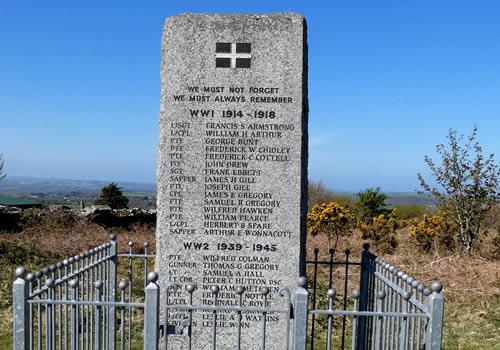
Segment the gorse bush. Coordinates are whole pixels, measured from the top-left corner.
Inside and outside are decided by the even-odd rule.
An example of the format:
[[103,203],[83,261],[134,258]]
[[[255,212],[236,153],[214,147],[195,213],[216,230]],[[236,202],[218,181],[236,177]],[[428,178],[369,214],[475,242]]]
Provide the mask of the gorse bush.
[[394,215],[394,211],[387,214],[380,214],[367,221],[358,220],[358,228],[360,229],[363,239],[368,239],[372,241],[378,252],[392,253],[397,246],[398,243],[396,238],[397,230],[405,225]]
[[308,232],[314,236],[320,233],[325,233],[328,237],[330,242],[334,238],[338,240],[339,236],[350,231],[355,217],[348,208],[345,207],[334,202],[329,202],[315,205],[308,214],[307,220]]
[[427,252],[433,249],[436,251],[453,251],[455,247],[455,238],[458,226],[454,221],[449,218],[449,214],[446,210],[442,210],[438,214],[432,215],[424,215],[423,220],[415,219],[411,222],[410,234],[415,240],[420,250]]

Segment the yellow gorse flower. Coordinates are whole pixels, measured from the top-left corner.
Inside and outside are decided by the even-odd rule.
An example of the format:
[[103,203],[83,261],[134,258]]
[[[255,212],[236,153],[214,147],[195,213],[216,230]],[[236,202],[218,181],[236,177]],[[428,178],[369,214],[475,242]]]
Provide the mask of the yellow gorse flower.
[[308,214],[307,219],[307,223],[309,234],[316,235],[322,232],[329,234],[339,234],[348,231],[351,227],[354,216],[350,213],[349,209],[342,206],[334,202],[329,202],[315,205]]

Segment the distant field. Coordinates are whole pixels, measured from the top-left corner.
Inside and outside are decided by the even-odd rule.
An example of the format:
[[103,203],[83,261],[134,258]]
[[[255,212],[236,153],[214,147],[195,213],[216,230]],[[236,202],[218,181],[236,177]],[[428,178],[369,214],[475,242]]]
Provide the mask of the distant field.
[[0,194],[0,205],[18,205],[37,204],[42,202],[40,201],[39,201],[31,199],[16,197],[12,196],[8,196]]

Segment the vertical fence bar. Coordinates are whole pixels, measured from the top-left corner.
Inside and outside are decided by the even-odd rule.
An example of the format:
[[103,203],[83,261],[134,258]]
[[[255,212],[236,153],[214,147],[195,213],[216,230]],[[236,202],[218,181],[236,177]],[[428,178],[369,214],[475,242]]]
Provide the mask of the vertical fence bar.
[[[357,330],[358,316],[354,315],[353,314],[352,327],[352,344],[351,348],[352,350],[356,349],[357,340],[356,333],[357,335]],[[352,297],[354,300],[353,310],[355,311],[359,311],[359,301],[360,293],[359,289],[353,290]]]
[[[343,307],[344,312],[347,308],[347,302],[348,284],[349,264],[349,260],[350,250],[346,248],[345,253],[345,261],[344,282]],[[342,332],[341,345],[341,349],[344,349],[345,345],[346,322],[346,315],[342,315]]]
[[[418,336],[417,337],[416,347],[418,350],[422,349],[420,345],[422,340],[422,326],[421,328],[422,322],[422,320],[419,316],[417,326],[417,332]],[[423,292],[425,288],[425,286],[421,283],[419,283],[417,287],[418,295],[418,300],[423,303]],[[421,313],[423,311],[419,310],[420,314]]]
[[[241,334],[242,318],[242,314],[241,310],[238,310],[237,315],[237,333],[236,338],[237,336],[236,346],[236,350],[240,350],[241,348]],[[236,290],[236,292],[238,296],[238,305],[241,309],[242,306],[243,294],[246,288],[242,286],[238,286]],[[192,317],[192,314],[189,316]]]
[[[312,305],[312,309],[316,309],[316,302],[317,282],[317,278],[318,260],[319,248],[314,248],[314,265],[313,286]],[[315,326],[315,316],[313,313],[311,321],[310,348],[309,349],[314,350],[314,346]],[[334,264],[330,264],[330,269],[331,267]]]
[[28,348],[29,342],[29,325],[31,321],[29,318],[29,304],[28,306],[29,288],[28,283],[24,278],[26,274],[26,269],[23,267],[18,267],[15,272],[17,278],[14,282],[13,287],[13,331],[14,335],[13,350],[24,350]]
[[[261,350],[265,350],[266,346],[266,330],[267,312],[263,310],[262,315],[262,331]],[[261,294],[263,295],[264,299],[264,308],[268,307],[267,306],[267,299],[269,292],[270,294],[270,289],[266,287],[265,286],[262,290]]]
[[[212,338],[212,350],[216,350],[217,334],[217,311],[215,308],[213,311],[213,317]],[[217,306],[219,287],[215,285],[210,287],[210,291],[211,290],[213,297],[213,303],[214,307]]]
[[[390,349],[392,348],[392,337],[393,339],[392,330],[392,325],[394,321],[394,317],[389,317],[386,322],[386,337],[385,344],[386,342],[385,348]],[[394,305],[393,307],[394,302],[395,290],[388,285],[388,289],[389,297],[386,301],[386,307],[389,312],[394,312]],[[393,281],[393,272],[395,266],[389,265],[387,269],[387,277],[388,281]]]
[[[64,322],[63,342],[64,346],[64,350],[68,350],[68,343],[69,339],[68,335],[69,329],[69,314],[68,310],[69,306],[68,304],[64,305],[64,313],[63,318]],[[68,259],[64,259],[63,263],[64,267],[64,275],[67,276],[69,271],[69,261]],[[68,291],[68,282],[64,282],[64,299],[65,301],[69,300]]]
[[[192,336],[191,331],[192,333],[193,315],[193,310],[191,307],[188,311],[188,328],[187,332],[188,342],[188,350],[192,350]],[[195,290],[195,286],[191,284],[190,284],[186,286],[186,290],[188,294],[188,306],[193,306],[193,294]],[[241,300],[241,296],[240,294],[240,298]]]
[[[90,342],[90,348],[92,349],[96,347],[95,340],[95,336],[93,338],[92,335],[95,335],[95,324],[91,321],[90,327],[90,331],[91,337]],[[97,281],[97,280],[94,275],[94,269],[93,267],[89,269],[90,281]],[[93,300],[97,299],[97,290],[91,289],[90,292],[90,299]],[[93,264],[95,260],[93,253],[93,249],[89,251],[89,264]],[[91,320],[95,320],[95,318],[94,307],[90,307],[90,318]]]
[[143,261],[144,267],[144,288],[148,287],[147,286],[147,282],[148,266],[147,267],[148,262],[148,258],[147,256],[149,252],[149,243],[147,242],[145,242],[143,246],[144,246],[144,257]]
[[[107,283],[108,292],[107,299],[110,302],[115,302],[116,298],[117,264],[117,244],[116,235],[112,234],[110,238],[109,257],[110,255]],[[115,332],[115,316],[116,312],[115,307],[116,306],[110,305],[107,308],[107,338],[108,342],[107,349],[115,349],[116,337]]]
[[[401,321],[399,339],[400,342],[399,349],[404,350],[408,349],[407,348],[407,342],[408,334],[407,335],[408,326],[407,328],[408,322],[408,317],[404,316]],[[408,308],[409,302],[407,301],[411,298],[411,294],[407,291],[405,291],[402,296],[403,301],[402,299],[403,306],[402,304],[403,313],[408,313]]]
[[[120,311],[120,350],[124,350],[125,348],[125,308],[121,306]],[[125,291],[127,287],[127,281],[125,280],[121,280],[118,285],[118,287],[120,290],[120,300],[122,303],[125,302]]]
[[[333,315],[329,313],[328,317],[327,326],[327,341],[326,348],[327,350],[331,350],[332,342],[332,337],[333,329],[332,325],[333,319]],[[327,292],[328,304],[328,311],[333,311],[333,306],[335,299],[336,291],[333,287],[333,289],[329,289]]]
[[[101,350],[102,348],[102,305],[97,304],[96,307],[94,323],[95,337],[94,346],[95,344],[94,350]],[[102,294],[103,282],[99,280],[95,282],[96,294],[96,299],[98,302],[102,302]]]
[[53,349],[55,345],[54,318],[54,309],[55,305],[50,302],[54,300],[54,285],[55,281],[52,277],[46,280],[46,286],[48,287],[47,294],[47,302],[48,300],[46,311],[46,349]]
[[[90,305],[84,306],[85,328],[85,350],[89,350],[91,336],[90,331],[90,325],[92,324],[92,320],[90,317]],[[83,274],[83,278],[85,282],[83,290],[84,296],[83,300],[89,301],[89,295],[92,289],[92,282],[90,278],[89,272],[87,269]],[[82,260],[84,267],[86,267],[88,263],[87,259],[88,255],[84,253]]]
[[377,294],[378,301],[377,304],[377,312],[381,313],[377,317],[375,327],[375,342],[374,346],[375,350],[379,350],[382,349],[382,336],[383,328],[382,330],[383,321],[383,317],[382,315],[384,311],[383,304],[384,306],[384,300],[386,296],[386,294],[384,290],[379,290]]
[[[63,306],[64,305],[60,304],[57,307],[57,326],[58,324],[57,331],[57,343],[58,349],[62,349],[62,310]],[[62,276],[62,272],[61,270],[63,266],[62,262],[58,262],[56,265],[57,271],[57,279],[60,280]],[[56,299],[58,300],[62,300],[62,286],[58,285],[56,289]]]
[[[29,327],[29,331],[28,335],[29,339],[29,349],[32,350],[34,349],[34,312],[33,314],[34,307],[31,303],[28,306]],[[33,282],[35,277],[35,273],[28,273],[25,278],[25,279],[28,283],[28,297],[30,296],[33,291]]]
[[[369,299],[370,275],[369,266],[370,262],[369,251],[369,244],[365,243],[363,246],[363,249],[361,263],[360,290],[359,305],[359,311],[367,311],[368,307]],[[366,339],[367,333],[367,316],[359,316],[357,322],[357,339],[356,343],[357,347],[356,350],[361,350],[365,349]]]
[[[128,261],[128,280],[129,284],[128,297],[128,301],[132,303],[133,281],[133,263],[132,258],[133,257],[129,256]],[[128,332],[128,337],[129,341],[128,346],[128,350],[131,350],[131,346],[132,340],[131,342],[132,334],[132,308],[127,308],[128,314],[128,325],[129,323]],[[133,242],[129,241],[128,243],[129,251],[130,256],[133,252],[132,248],[133,246]]]
[[[71,346],[71,350],[79,350],[78,337],[79,318],[78,311],[78,304],[72,304],[71,307],[71,343],[70,341]],[[74,279],[69,282],[72,292],[72,301],[78,301],[78,279]]]
[[155,271],[148,273],[148,286],[146,287],[145,294],[144,321],[144,350],[158,350],[159,344],[159,309],[160,305],[159,294],[159,288],[156,283],[158,279],[158,275]]
[[[410,325],[410,350],[414,350],[415,340],[416,318],[412,317]],[[414,288],[418,285],[418,281],[414,278],[412,276],[411,280],[410,277],[407,281],[410,287],[410,292],[415,299],[416,297],[416,288]],[[416,306],[412,304],[410,308],[410,312],[414,313],[418,312]]]
[[298,281],[298,287],[295,292],[294,319],[294,323],[293,350],[306,350],[307,332],[308,306],[308,293],[306,289],[307,285],[307,279],[304,277],[300,277]]
[[441,349],[442,343],[442,330],[443,326],[444,304],[444,298],[440,293],[443,287],[440,282],[433,282],[431,286],[432,294],[428,295],[427,299],[428,311],[430,315],[427,325],[425,340],[425,350],[437,350]]

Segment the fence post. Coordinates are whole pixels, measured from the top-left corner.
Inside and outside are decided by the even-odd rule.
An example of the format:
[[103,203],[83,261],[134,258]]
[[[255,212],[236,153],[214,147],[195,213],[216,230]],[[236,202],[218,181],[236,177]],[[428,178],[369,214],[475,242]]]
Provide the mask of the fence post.
[[427,302],[428,310],[430,317],[428,321],[425,337],[425,350],[440,350],[442,347],[442,333],[443,327],[444,305],[444,298],[440,293],[443,287],[443,285],[439,282],[433,282],[431,286],[432,293],[428,295]]
[[159,308],[160,304],[159,297],[159,288],[156,283],[158,279],[158,274],[155,272],[149,272],[147,278],[148,284],[145,290],[144,324],[144,350],[158,350],[159,346]]
[[14,339],[13,346],[13,350],[22,350],[29,349],[29,322],[31,321],[29,318],[29,306],[28,302],[29,292],[29,283],[24,278],[26,274],[26,269],[23,267],[18,267],[15,272],[17,278],[13,284],[13,335]]
[[307,332],[308,306],[308,293],[306,289],[307,285],[307,281],[305,277],[300,277],[298,281],[298,287],[295,293],[294,320],[293,350],[306,350]]
[[[109,295],[108,296],[108,302],[116,302],[117,266],[118,259],[117,254],[117,246],[116,235],[112,234],[110,238],[110,242],[109,253],[111,257],[109,261],[108,280],[107,279]],[[107,329],[108,333],[108,349],[115,349],[116,337],[115,326],[116,328],[115,313],[115,306],[111,305],[107,308],[108,314],[108,325]]]
[[[359,311],[367,311],[369,302],[370,276],[370,260],[369,243],[364,243],[363,248],[361,262],[360,285],[358,307]],[[363,350],[366,344],[367,330],[367,316],[359,316],[357,322],[357,327],[356,344],[358,350]]]

